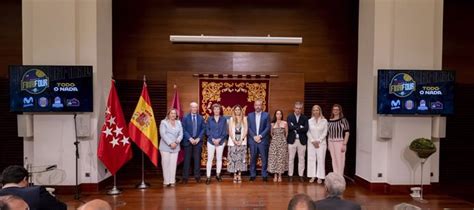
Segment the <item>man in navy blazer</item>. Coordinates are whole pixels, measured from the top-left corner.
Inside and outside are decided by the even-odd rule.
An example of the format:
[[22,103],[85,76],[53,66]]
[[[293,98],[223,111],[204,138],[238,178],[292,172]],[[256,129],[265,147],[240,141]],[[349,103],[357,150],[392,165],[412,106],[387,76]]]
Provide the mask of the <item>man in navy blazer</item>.
[[262,161],[262,173],[263,181],[267,183],[267,163],[269,147],[270,139],[270,118],[268,112],[263,112],[262,107],[263,102],[260,100],[256,100],[254,103],[255,112],[250,113],[248,116],[248,144],[250,148],[250,153],[251,157],[250,164],[250,180],[251,182],[255,181],[256,173],[256,164],[258,155],[259,153]]
[[294,161],[297,152],[298,154],[298,173],[300,180],[300,182],[304,182],[305,159],[307,140],[307,133],[309,128],[308,119],[305,115],[302,114],[303,106],[303,102],[296,102],[294,106],[294,113],[290,114],[287,118],[288,128],[288,134],[287,139],[289,155],[289,168],[288,173],[290,182],[293,181],[294,165]]
[[184,150],[185,155],[184,158],[183,174],[183,178],[181,182],[185,184],[188,182],[190,166],[191,166],[191,160],[192,158],[194,163],[193,172],[196,182],[200,183],[200,166],[202,146],[203,138],[205,130],[205,122],[202,116],[198,114],[198,104],[195,102],[190,102],[190,112],[182,119],[183,133],[183,140],[181,141],[181,145]]
[[28,205],[31,210],[66,210],[67,206],[63,203],[59,201],[53,196],[42,186],[38,186],[28,187],[28,171],[24,167],[16,165],[6,167],[2,173],[2,181],[3,187],[0,191],[0,196],[12,195],[17,196],[23,199]]

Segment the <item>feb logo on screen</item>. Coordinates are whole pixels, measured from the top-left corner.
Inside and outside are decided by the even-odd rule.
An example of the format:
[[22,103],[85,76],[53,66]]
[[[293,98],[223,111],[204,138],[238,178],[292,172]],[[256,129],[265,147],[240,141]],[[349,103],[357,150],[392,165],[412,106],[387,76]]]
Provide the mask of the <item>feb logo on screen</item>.
[[389,87],[389,94],[393,94],[399,97],[405,97],[409,96],[415,91],[416,87],[416,83],[411,75],[410,75],[406,73],[397,73],[391,80]]
[[21,81],[21,91],[25,91],[31,94],[39,94],[45,91],[49,86],[49,79],[45,72],[39,69],[30,69],[23,74]]

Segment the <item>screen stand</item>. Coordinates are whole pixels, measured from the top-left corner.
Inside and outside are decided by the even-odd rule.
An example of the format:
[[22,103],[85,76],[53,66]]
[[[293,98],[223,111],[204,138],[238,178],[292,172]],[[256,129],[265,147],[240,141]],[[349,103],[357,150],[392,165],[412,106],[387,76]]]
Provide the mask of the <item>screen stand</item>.
[[79,154],[79,143],[77,133],[77,123],[76,121],[77,113],[74,113],[74,119],[75,135],[75,139],[74,143],[75,147],[75,194],[74,199],[79,200],[80,198],[80,192],[78,180],[78,161],[80,157]]

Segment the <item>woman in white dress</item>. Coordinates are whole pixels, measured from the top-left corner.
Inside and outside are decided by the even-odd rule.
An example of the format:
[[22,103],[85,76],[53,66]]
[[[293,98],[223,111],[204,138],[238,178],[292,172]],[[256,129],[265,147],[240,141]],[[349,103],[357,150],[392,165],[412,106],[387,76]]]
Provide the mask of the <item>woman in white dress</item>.
[[321,107],[318,105],[314,105],[312,109],[312,116],[308,122],[309,126],[307,134],[309,144],[308,145],[308,155],[307,160],[308,162],[307,175],[310,179],[309,182],[313,183],[317,177],[317,183],[322,183],[322,181],[325,177],[325,159],[327,147],[326,137],[328,132],[328,122],[323,116]]

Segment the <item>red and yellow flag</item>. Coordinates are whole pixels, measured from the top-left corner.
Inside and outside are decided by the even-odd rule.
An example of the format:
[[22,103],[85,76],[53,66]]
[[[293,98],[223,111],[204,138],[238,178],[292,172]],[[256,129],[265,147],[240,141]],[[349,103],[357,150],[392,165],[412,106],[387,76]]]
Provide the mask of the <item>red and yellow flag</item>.
[[130,137],[141,149],[150,159],[152,163],[156,166],[158,166],[158,131],[148,92],[146,82],[144,82],[142,92],[140,98],[130,121],[129,126],[129,133]]

